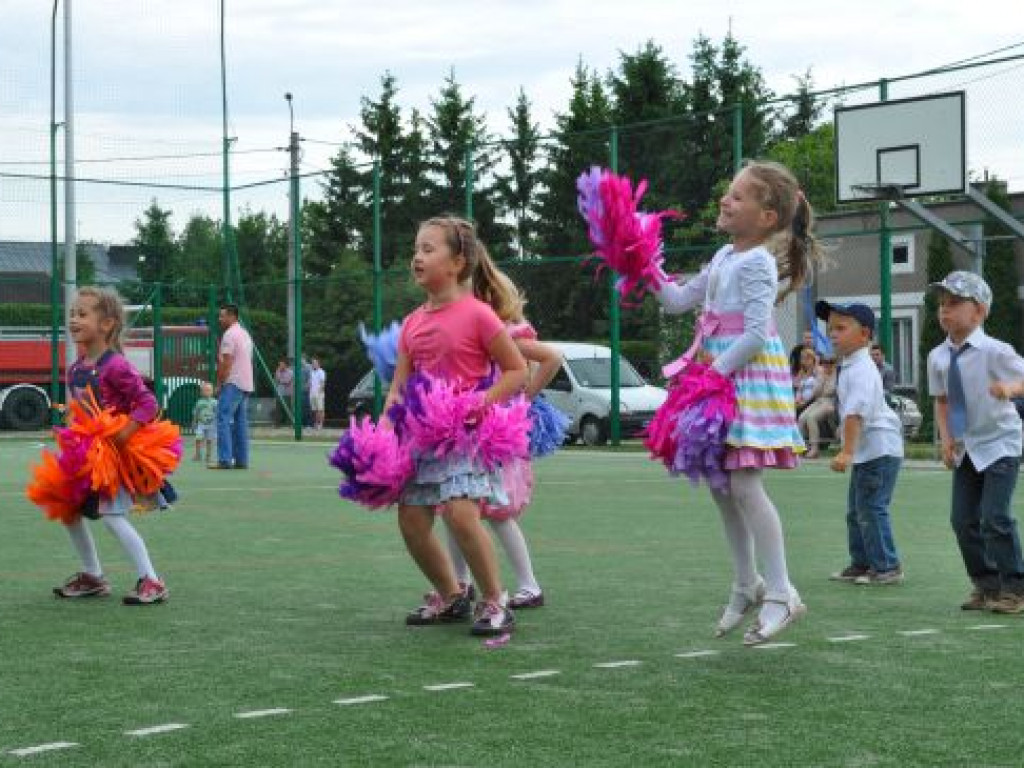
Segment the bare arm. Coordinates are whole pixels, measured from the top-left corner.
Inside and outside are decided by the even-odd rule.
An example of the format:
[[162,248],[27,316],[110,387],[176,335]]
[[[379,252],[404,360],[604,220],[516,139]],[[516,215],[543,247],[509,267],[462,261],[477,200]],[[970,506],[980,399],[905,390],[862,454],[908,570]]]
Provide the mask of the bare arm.
[[557,373],[562,361],[562,355],[554,347],[534,339],[516,339],[516,345],[527,362],[534,362],[539,363],[537,369],[529,373],[525,393],[529,399],[533,399],[547,386]]
[[950,432],[948,417],[949,413],[947,396],[943,395],[935,397],[934,406],[934,422],[940,438],[942,458],[947,468],[953,468],[955,453],[955,444]]
[[526,379],[527,364],[515,343],[510,336],[507,331],[503,330],[493,338],[488,347],[488,353],[503,372],[493,386],[486,391],[484,399],[484,406],[505,401],[523,389]]
[[863,419],[860,415],[850,415],[844,418],[842,425],[842,445],[840,453],[835,456],[830,467],[835,471],[844,472],[851,463],[862,433]]

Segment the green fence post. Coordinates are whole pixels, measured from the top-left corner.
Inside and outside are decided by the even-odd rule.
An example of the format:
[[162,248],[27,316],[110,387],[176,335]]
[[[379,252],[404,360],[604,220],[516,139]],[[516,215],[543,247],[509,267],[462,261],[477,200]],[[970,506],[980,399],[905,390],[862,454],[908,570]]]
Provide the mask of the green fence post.
[[217,351],[217,334],[219,310],[217,296],[217,288],[215,284],[211,284],[208,289],[207,346],[208,381],[212,384],[216,385]]
[[474,175],[473,170],[473,159],[472,148],[467,148],[465,156],[465,196],[465,216],[468,221],[472,221],[474,213],[473,202]]
[[[373,223],[372,233],[373,239],[372,320],[374,333],[381,333],[383,311],[382,304],[383,275],[382,266],[381,190],[381,162],[378,157],[374,162],[373,169],[373,201],[372,205]],[[373,412],[374,419],[379,417],[383,403],[382,383],[378,375],[374,375],[374,389]]]
[[163,356],[162,311],[162,290],[163,284],[157,282],[153,298],[153,309],[152,313],[153,323],[152,335],[153,341],[153,366],[152,371],[154,386],[154,391],[158,404],[163,407],[164,384],[163,377]]
[[[608,283],[609,289],[609,325],[611,352],[611,395],[609,433],[611,443],[616,446],[620,444],[621,436],[620,411],[620,374],[621,356],[619,299],[616,287],[617,275],[609,269]],[[619,132],[617,126],[613,125],[611,129],[609,148],[609,161],[611,172],[618,173]]]
[[[892,359],[892,321],[891,280],[892,260],[890,215],[888,201],[881,201],[878,206],[880,229],[879,252],[881,324],[878,338],[883,350],[884,356],[888,359]],[[879,95],[881,101],[886,101],[888,97],[888,82],[885,78],[879,81]]]
[[733,108],[733,165],[734,173],[738,173],[742,169],[743,161],[743,110],[742,103],[736,103]]

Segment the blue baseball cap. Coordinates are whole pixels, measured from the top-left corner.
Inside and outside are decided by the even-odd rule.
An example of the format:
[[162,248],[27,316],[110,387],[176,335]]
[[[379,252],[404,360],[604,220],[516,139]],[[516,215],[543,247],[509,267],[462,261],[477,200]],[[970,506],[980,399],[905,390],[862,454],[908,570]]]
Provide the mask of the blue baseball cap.
[[820,319],[827,322],[830,314],[835,313],[853,318],[861,325],[869,330],[873,336],[876,326],[876,318],[873,310],[865,304],[859,303],[851,303],[847,304],[833,303],[820,299],[815,305],[815,314]]

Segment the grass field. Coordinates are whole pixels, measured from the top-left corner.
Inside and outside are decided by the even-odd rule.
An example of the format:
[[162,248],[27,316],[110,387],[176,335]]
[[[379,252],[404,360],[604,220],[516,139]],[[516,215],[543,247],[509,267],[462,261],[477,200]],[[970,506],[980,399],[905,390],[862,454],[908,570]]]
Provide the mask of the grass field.
[[[669,478],[639,453],[565,452],[539,465],[535,503],[523,521],[549,605],[519,614],[519,628],[508,646],[488,650],[462,626],[406,629],[402,618],[426,588],[400,542],[393,513],[369,514],[336,498],[337,475],[325,463],[326,444],[257,444],[250,472],[211,472],[187,463],[177,477],[183,499],[173,512],[135,519],[173,596],[163,607],[127,608],[114,599],[72,602],[53,599],[49,589],[77,568],[66,534],[25,502],[21,490],[37,444],[6,440],[0,443],[0,508],[0,766],[279,766],[352,765],[541,766],[1018,766],[1024,763],[1024,618],[962,613],[957,606],[969,590],[948,524],[948,473],[905,469],[898,484],[893,521],[909,577],[903,587],[863,588],[831,583],[826,575],[845,564],[844,508],[846,480],[819,464],[769,476],[770,490],[784,516],[793,577],[811,612],[779,639],[785,647],[744,649],[739,635],[716,641],[710,634],[731,577],[718,520],[706,491]],[[108,575],[120,592],[135,578],[113,538],[97,524],[94,531]],[[76,745],[28,755],[17,751],[63,742]],[[173,724],[187,727],[144,735],[127,732]]]

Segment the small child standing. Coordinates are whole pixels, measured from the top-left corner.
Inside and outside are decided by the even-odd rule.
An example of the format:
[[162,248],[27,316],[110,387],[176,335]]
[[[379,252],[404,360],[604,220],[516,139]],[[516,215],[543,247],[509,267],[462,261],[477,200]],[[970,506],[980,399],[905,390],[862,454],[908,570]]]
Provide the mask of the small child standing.
[[948,338],[930,352],[927,361],[929,392],[935,399],[935,421],[941,440],[943,462],[953,472],[951,522],[968,575],[975,588],[960,608],[967,610],[991,610],[998,613],[1024,614],[1024,565],[1016,521],[1012,513],[1011,504],[1020,466],[1022,446],[1021,420],[1009,398],[1024,391],[1024,361],[1009,344],[989,337],[981,328],[992,304],[992,290],[979,275],[957,270],[929,287],[939,291],[938,319]]
[[833,471],[844,472],[852,465],[846,517],[850,565],[831,576],[833,580],[862,584],[887,585],[903,583],[904,574],[891,529],[889,507],[904,453],[901,421],[886,402],[880,373],[869,352],[875,328],[875,316],[870,307],[860,303],[836,304],[820,301],[816,305],[816,315],[826,322],[833,347],[842,360],[838,373],[837,402],[841,448],[830,464]]
[[[112,440],[119,446],[124,445],[133,434],[157,416],[158,404],[138,373],[120,352],[120,335],[124,327],[124,310],[121,298],[115,291],[105,288],[83,287],[78,290],[70,311],[69,327],[72,339],[83,354],[70,367],[67,374],[69,395],[77,399],[87,397],[90,390],[100,403],[130,417],[130,421]],[[82,515],[103,520],[104,525],[118,540],[135,565],[138,577],[135,589],[122,599],[125,605],[139,605],[165,602],[169,592],[155,571],[144,541],[126,517],[132,504],[132,496],[123,486],[113,497],[100,496],[95,509],[83,511]],[[65,524],[74,547],[81,560],[82,569],[53,590],[60,598],[79,598],[110,595],[110,584],[104,577],[93,538],[83,516],[78,516],[74,522]]]
[[211,463],[213,438],[216,433],[216,421],[217,399],[213,396],[214,392],[212,384],[205,382],[201,386],[201,396],[195,405],[193,413],[193,422],[195,433],[195,453],[193,458],[196,462],[202,460],[202,447],[205,442],[205,463]]

